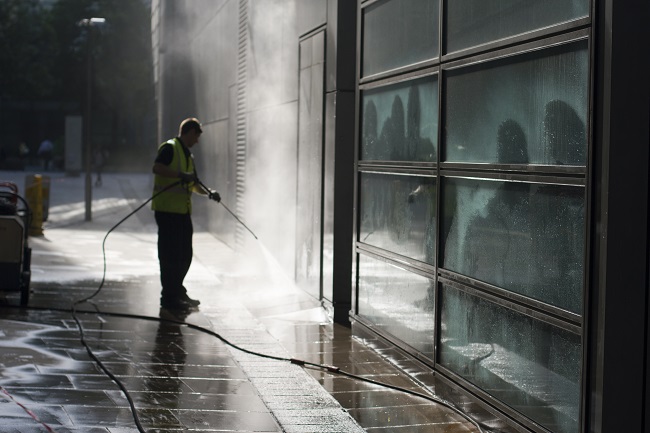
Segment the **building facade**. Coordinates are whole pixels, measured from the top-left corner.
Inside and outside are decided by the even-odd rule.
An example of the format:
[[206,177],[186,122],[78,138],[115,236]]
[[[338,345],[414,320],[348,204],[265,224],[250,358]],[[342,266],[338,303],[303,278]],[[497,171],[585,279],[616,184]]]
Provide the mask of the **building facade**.
[[[221,0],[158,0],[151,3],[160,139],[171,136],[184,116],[198,116],[204,124],[198,172],[257,233],[261,243],[299,287],[323,302],[338,322],[351,322],[356,333],[374,335],[417,360],[448,385],[506,421],[515,432],[649,432],[648,411],[648,187],[650,98],[648,46],[650,6],[644,1],[582,0],[454,0]],[[257,248],[241,226],[217,208],[198,205],[197,214],[202,224],[230,245],[245,251]]]

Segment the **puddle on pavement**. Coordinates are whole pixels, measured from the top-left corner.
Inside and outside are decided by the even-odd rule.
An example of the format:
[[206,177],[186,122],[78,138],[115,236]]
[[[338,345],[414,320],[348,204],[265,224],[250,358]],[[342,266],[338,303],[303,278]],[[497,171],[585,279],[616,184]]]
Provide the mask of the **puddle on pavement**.
[[45,347],[43,342],[51,333],[60,331],[65,328],[48,325],[29,323],[11,320],[1,320],[0,325],[3,330],[3,334],[0,338],[0,364],[2,368],[0,375],[0,385],[6,386],[18,381],[23,385],[35,383],[39,380],[38,375],[38,366],[76,371],[80,364],[67,356],[63,356]]

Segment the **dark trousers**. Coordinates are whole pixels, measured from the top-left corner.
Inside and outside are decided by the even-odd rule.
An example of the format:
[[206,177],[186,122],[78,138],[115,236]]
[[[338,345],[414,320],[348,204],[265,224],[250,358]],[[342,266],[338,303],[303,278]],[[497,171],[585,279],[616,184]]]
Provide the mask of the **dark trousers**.
[[168,300],[176,299],[186,293],[183,281],[191,265],[193,253],[192,245],[193,227],[190,214],[179,214],[155,211],[155,218],[158,228],[158,255],[160,266],[160,276],[162,287],[161,298]]

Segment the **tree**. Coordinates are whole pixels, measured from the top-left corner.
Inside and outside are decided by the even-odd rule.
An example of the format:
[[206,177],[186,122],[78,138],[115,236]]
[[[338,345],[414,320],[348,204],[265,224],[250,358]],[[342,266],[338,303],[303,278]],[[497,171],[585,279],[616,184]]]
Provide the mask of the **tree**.
[[[25,141],[32,147],[46,136],[55,137],[62,141],[64,117],[71,114],[82,114],[87,96],[87,64],[89,47],[94,65],[92,77],[93,142],[98,145],[107,145],[114,150],[124,142],[124,148],[133,149],[132,144],[144,144],[141,134],[148,134],[148,138],[155,137],[153,71],[151,47],[151,23],[150,0],[51,0],[47,3],[40,0],[0,0],[0,57],[3,62],[0,68],[0,134],[11,143]],[[91,44],[88,38],[88,28],[77,25],[81,19],[102,16],[108,23],[100,35],[94,28]],[[34,127],[34,119],[38,120],[38,126]]]
[[[50,12],[52,25],[58,36],[58,55],[55,66],[56,76],[60,77],[59,98],[84,101],[85,93],[87,50],[92,44],[93,74],[93,108],[111,117],[107,121],[111,126],[111,146],[120,142],[122,137],[137,136],[145,124],[144,120],[152,113],[154,96],[151,45],[151,15],[149,2],[145,0],[58,0]],[[91,17],[101,17],[106,19],[106,27],[94,35],[92,43],[88,45],[87,30],[76,25],[80,20]]]
[[3,60],[3,65],[0,69],[0,97],[16,99],[32,99],[48,97],[52,95],[55,87],[55,79],[51,67],[56,51],[56,37],[48,19],[48,15],[37,0],[1,0],[0,5],[0,56]]
[[115,7],[116,0],[100,0],[98,4],[109,24],[109,29],[100,42],[101,53],[97,56],[96,67],[97,90],[99,95],[99,102],[112,113],[115,129],[137,132],[145,117],[152,112],[154,95],[153,78],[153,68],[151,48],[151,14],[149,6],[142,1],[119,2],[119,7]]

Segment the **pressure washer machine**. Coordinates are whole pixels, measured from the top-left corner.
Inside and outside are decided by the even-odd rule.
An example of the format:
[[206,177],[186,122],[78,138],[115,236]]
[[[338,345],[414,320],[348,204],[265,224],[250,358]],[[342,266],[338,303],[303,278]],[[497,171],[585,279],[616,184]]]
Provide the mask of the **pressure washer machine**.
[[31,249],[28,245],[28,232],[31,215],[28,203],[18,193],[18,188],[14,183],[0,181],[0,291],[20,291],[20,305],[27,305],[29,300],[31,272]]

